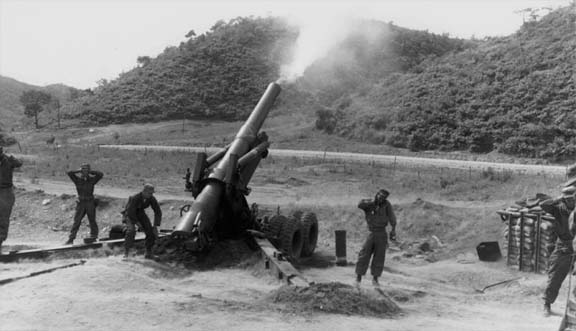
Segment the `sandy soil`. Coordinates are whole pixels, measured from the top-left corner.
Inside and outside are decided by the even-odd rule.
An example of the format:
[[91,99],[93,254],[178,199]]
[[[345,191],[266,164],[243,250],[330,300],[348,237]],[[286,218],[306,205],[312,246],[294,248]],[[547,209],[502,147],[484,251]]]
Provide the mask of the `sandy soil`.
[[[368,316],[326,313],[321,309],[297,310],[298,302],[289,304],[273,301],[273,294],[285,284],[265,271],[255,252],[243,252],[241,247],[232,245],[222,255],[237,256],[224,264],[215,264],[202,268],[187,269],[175,263],[144,260],[140,254],[125,261],[115,252],[87,252],[74,256],[61,256],[47,260],[0,264],[0,279],[23,276],[36,271],[86,260],[84,265],[67,268],[1,285],[0,314],[0,330],[231,330],[420,330],[436,331],[447,330],[494,331],[501,330],[536,331],[557,329],[565,306],[568,281],[564,284],[559,299],[553,307],[555,315],[547,318],[541,316],[539,298],[544,288],[545,276],[532,273],[520,273],[506,267],[504,262],[480,262],[472,250],[435,262],[424,254],[406,254],[412,246],[404,243],[391,246],[382,280],[382,289],[402,310],[395,316]],[[73,200],[62,193],[63,184],[42,181],[34,184],[20,181],[17,202],[7,248],[56,245],[65,239],[73,210]],[[336,282],[353,285],[354,263],[362,237],[351,236],[348,248],[349,266],[334,266],[333,236],[322,231],[317,253],[310,259],[301,261],[297,266],[308,280],[317,283]],[[133,193],[119,188],[110,188],[99,192],[111,195],[105,208],[99,211],[100,224],[114,224],[115,215],[122,204],[120,197]],[[177,219],[179,201],[169,194],[163,204],[168,220]],[[484,294],[476,291],[490,284],[521,276],[517,281],[487,289]],[[360,294],[374,295],[375,291],[369,281],[364,281]],[[486,207],[477,202],[475,208],[493,209],[492,201]],[[351,191],[344,197],[348,201],[359,193]],[[323,195],[322,199],[338,201],[337,197]],[[330,220],[323,220],[320,226],[330,226]],[[269,192],[283,193],[268,185]],[[422,206],[420,202],[402,207]],[[44,218],[45,226],[38,225]],[[172,224],[167,220],[165,228]]]

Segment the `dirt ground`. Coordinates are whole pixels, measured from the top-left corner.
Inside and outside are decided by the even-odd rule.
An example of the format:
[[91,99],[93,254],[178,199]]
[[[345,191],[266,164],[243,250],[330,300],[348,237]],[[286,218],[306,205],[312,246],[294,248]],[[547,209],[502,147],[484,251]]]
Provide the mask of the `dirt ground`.
[[[501,226],[494,212],[499,203],[494,201],[483,202],[426,200],[405,196],[391,198],[399,216],[399,242],[392,245],[388,254],[380,290],[400,308],[398,312],[389,311],[377,298],[383,295],[375,290],[368,279],[363,282],[360,290],[353,289],[354,263],[366,230],[362,217],[352,204],[364,193],[345,184],[316,182],[306,188],[311,191],[305,200],[319,215],[321,231],[317,251],[313,257],[299,262],[296,266],[308,280],[317,284],[334,284],[355,294],[331,297],[319,292],[310,298],[298,295],[304,289],[288,289],[265,269],[257,253],[237,244],[221,247],[220,256],[231,257],[225,262],[212,263],[202,268],[186,268],[176,263],[145,260],[140,254],[123,261],[118,251],[85,252],[71,256],[56,256],[48,260],[34,260],[0,264],[0,280],[27,275],[33,272],[86,260],[85,264],[62,269],[1,285],[0,314],[0,330],[278,330],[471,330],[493,331],[502,330],[557,330],[564,310],[568,283],[564,284],[557,302],[553,307],[554,315],[545,319],[540,312],[540,297],[545,285],[545,275],[518,272],[505,266],[505,261],[481,262],[472,248],[480,240],[495,239]],[[69,183],[45,180],[29,181],[19,173],[16,179],[17,199],[6,249],[55,246],[65,241],[73,216],[74,193]],[[131,190],[112,187],[97,187],[97,193],[103,201],[97,212],[102,235],[119,220],[118,213]],[[464,214],[492,214],[495,220],[489,230],[466,237],[463,233],[474,232],[471,220],[466,231],[459,233],[452,223],[440,224],[435,215],[448,222],[462,219]],[[169,229],[178,221],[180,207],[187,202],[185,196],[160,190],[158,194],[165,214],[163,228]],[[338,266],[334,264],[334,229],[348,230],[348,266]],[[287,188],[281,185],[261,185],[267,194],[256,196],[260,203],[273,205]],[[429,252],[416,249],[431,235],[428,221],[432,221],[440,239]],[[363,314],[357,305],[375,301],[380,313]],[[494,283],[518,277],[516,281],[490,288],[482,294],[477,290]],[[424,210],[431,220],[419,219],[421,229],[415,229],[417,216]],[[293,208],[298,201],[286,199],[283,208]],[[322,201],[341,201],[341,210]],[[327,305],[336,303],[339,311],[330,313]],[[79,237],[87,233],[88,227],[83,225]]]

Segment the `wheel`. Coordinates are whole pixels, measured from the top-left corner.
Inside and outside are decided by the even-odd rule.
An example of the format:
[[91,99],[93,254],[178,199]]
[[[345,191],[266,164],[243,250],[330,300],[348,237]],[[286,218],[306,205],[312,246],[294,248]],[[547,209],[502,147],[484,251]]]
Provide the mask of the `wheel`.
[[306,257],[311,256],[314,252],[317,245],[318,233],[319,230],[317,216],[313,213],[303,213],[301,220],[301,225],[303,241],[303,245],[301,255],[302,257]]
[[280,236],[283,226],[288,220],[285,216],[281,215],[274,215],[268,220],[265,233],[269,240],[276,246],[280,246]]
[[287,218],[286,221],[282,225],[279,238],[280,250],[285,254],[295,259],[299,258],[301,255],[303,244],[301,226],[299,221],[293,217]]
[[301,221],[302,217],[302,216],[304,213],[304,212],[300,210],[297,210],[293,212],[292,215],[295,218],[299,221]]

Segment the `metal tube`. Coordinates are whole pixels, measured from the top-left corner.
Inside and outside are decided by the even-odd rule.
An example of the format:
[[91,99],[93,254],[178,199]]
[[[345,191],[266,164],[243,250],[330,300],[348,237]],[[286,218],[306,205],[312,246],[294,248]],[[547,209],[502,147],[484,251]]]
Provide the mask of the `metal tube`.
[[271,83],[248,118],[238,132],[230,146],[219,160],[205,180],[205,185],[196,198],[189,211],[183,216],[173,232],[173,236],[178,237],[191,237],[195,229],[201,233],[210,233],[218,220],[219,213],[225,192],[225,177],[231,164],[231,155],[234,154],[241,158],[250,151],[251,145],[255,142],[257,135],[263,124],[274,102],[281,90],[280,86],[275,83]]
[[243,156],[250,150],[250,146],[254,141],[276,98],[281,90],[280,86],[275,83],[271,83],[245,123],[239,130],[235,138],[227,152],[214,168],[212,172],[209,176],[211,178],[223,179],[222,175],[225,174],[225,168],[228,166],[230,154],[237,154],[240,158]]

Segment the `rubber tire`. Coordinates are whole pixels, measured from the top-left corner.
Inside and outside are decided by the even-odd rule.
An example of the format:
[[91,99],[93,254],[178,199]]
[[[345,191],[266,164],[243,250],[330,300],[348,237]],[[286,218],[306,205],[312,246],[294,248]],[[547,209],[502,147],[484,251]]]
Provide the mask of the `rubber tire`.
[[292,213],[292,216],[299,221],[301,221],[302,217],[304,213],[302,210],[297,210]]
[[302,236],[303,240],[303,245],[301,255],[303,257],[307,257],[312,256],[314,252],[317,245],[318,235],[319,230],[318,221],[315,213],[307,212],[302,215],[301,222]]
[[280,236],[283,226],[289,219],[282,215],[273,215],[268,221],[268,227],[265,233],[269,240],[276,246],[280,246]]
[[289,217],[283,224],[281,228],[280,235],[280,245],[279,249],[286,255],[294,259],[298,259],[301,255],[303,245],[301,225],[299,221],[293,217]]

